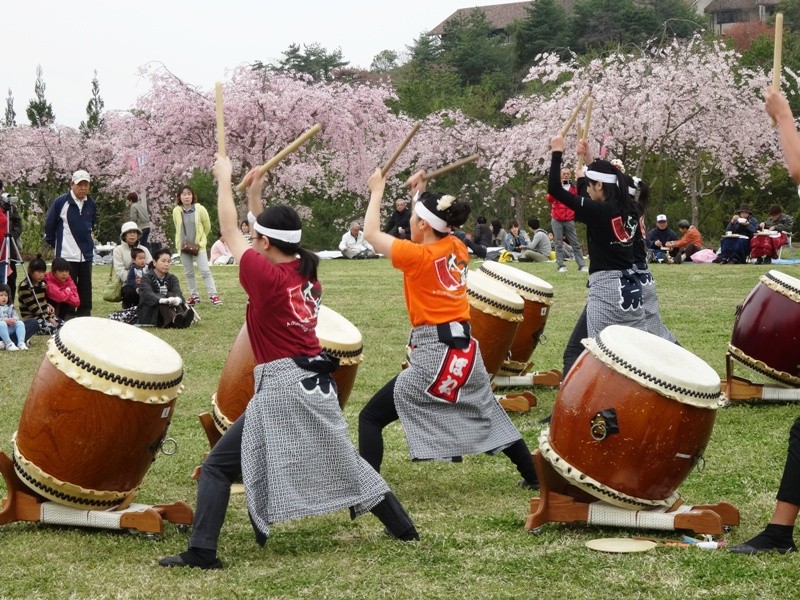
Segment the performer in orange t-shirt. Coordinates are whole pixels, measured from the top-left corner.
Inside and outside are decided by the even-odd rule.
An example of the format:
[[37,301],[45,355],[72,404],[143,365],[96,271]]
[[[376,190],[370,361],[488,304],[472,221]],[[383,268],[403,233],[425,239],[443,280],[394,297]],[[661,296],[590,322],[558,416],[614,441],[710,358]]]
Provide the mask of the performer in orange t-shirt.
[[470,336],[469,307],[466,292],[469,256],[465,245],[450,232],[466,221],[470,211],[468,203],[452,196],[427,192],[424,172],[420,171],[409,179],[414,200],[410,224],[411,240],[400,240],[380,231],[380,206],[386,181],[378,168],[368,180],[371,195],[364,224],[365,237],[379,252],[389,257],[393,265],[403,272],[406,304],[411,323],[409,366],[376,393],[359,415],[359,452],[379,472],[383,457],[382,428],[399,419],[404,427],[412,460],[460,460],[463,454],[505,452],[523,476],[520,486],[530,488],[539,487],[528,447],[518,431],[495,399],[477,342]]

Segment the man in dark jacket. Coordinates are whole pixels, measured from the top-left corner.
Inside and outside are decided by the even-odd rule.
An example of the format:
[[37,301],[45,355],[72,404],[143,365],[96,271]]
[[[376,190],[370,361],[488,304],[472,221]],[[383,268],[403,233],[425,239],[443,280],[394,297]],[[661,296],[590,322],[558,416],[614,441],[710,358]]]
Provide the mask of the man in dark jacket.
[[666,259],[667,247],[667,242],[673,241],[677,241],[678,238],[675,232],[669,228],[667,218],[665,214],[658,214],[656,220],[657,226],[648,231],[646,239],[646,245],[648,260],[651,262],[661,262]]
[[54,200],[50,207],[45,221],[44,232],[46,242],[55,249],[55,256],[64,258],[68,262],[70,275],[77,287],[80,303],[74,316],[90,316],[92,307],[92,269],[94,254],[94,241],[92,235],[96,222],[97,211],[95,201],[88,196],[90,185],[90,174],[83,170],[73,172],[70,184],[70,191]]
[[410,224],[411,212],[407,207],[407,201],[404,199],[398,199],[396,202],[396,209],[383,229],[383,232],[388,233],[396,238],[405,239],[410,239]]

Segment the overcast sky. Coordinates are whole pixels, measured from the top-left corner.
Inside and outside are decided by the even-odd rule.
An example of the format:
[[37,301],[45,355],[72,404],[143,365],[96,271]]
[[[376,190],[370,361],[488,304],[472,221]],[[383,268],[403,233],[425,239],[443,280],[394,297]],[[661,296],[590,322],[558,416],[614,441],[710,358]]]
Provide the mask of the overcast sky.
[[0,49],[0,120],[4,113],[9,88],[13,93],[17,124],[28,124],[25,110],[34,93],[37,65],[42,65],[46,99],[51,103],[58,123],[75,127],[86,118],[86,104],[90,98],[93,73],[96,69],[105,110],[125,110],[133,105],[137,97],[147,91],[147,82],[136,75],[140,66],[159,62],[187,83],[211,89],[215,81],[226,79],[226,72],[241,64],[279,59],[290,43],[319,43],[331,51],[339,47],[351,65],[368,68],[375,54],[386,48],[402,53],[421,32],[430,30],[459,8],[502,3],[478,0],[403,0],[399,2],[322,0],[192,0],[141,0],[128,2],[88,0],[24,2],[11,0],[3,1]]

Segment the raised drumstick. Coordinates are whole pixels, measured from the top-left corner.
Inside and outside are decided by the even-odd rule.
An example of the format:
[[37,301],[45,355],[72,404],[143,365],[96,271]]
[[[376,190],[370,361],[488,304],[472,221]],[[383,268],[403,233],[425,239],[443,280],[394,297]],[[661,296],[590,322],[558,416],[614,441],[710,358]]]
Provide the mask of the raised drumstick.
[[381,169],[381,174],[385,177],[400,155],[417,132],[420,127],[420,123],[416,123],[412,129],[401,144],[387,162]]
[[[318,133],[321,129],[321,124],[316,124],[309,129],[279,152],[275,156],[265,163],[259,169],[259,173],[263,174],[275,167],[284,158],[298,149],[309,139]],[[244,179],[237,185],[236,190],[241,192],[247,188],[248,184]]]

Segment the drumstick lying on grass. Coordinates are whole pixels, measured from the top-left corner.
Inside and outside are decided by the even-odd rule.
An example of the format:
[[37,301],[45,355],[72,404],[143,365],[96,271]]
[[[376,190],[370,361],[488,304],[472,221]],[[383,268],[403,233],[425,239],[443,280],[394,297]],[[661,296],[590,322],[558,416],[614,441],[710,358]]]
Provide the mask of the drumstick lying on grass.
[[[309,129],[279,152],[272,158],[260,167],[260,174],[265,173],[273,168],[288,155],[294,152],[298,149],[309,139],[318,133],[321,129],[321,124],[316,124]],[[249,182],[243,180],[236,186],[236,190],[241,192],[247,188]]]
[[[426,181],[456,169],[460,167],[475,161],[479,158],[479,154],[474,154],[456,161],[433,171],[425,174],[424,178]],[[402,187],[408,187],[408,181]]]
[[385,177],[388,172],[416,133],[420,127],[420,122],[414,125],[411,131],[387,162],[382,168],[381,173]]

